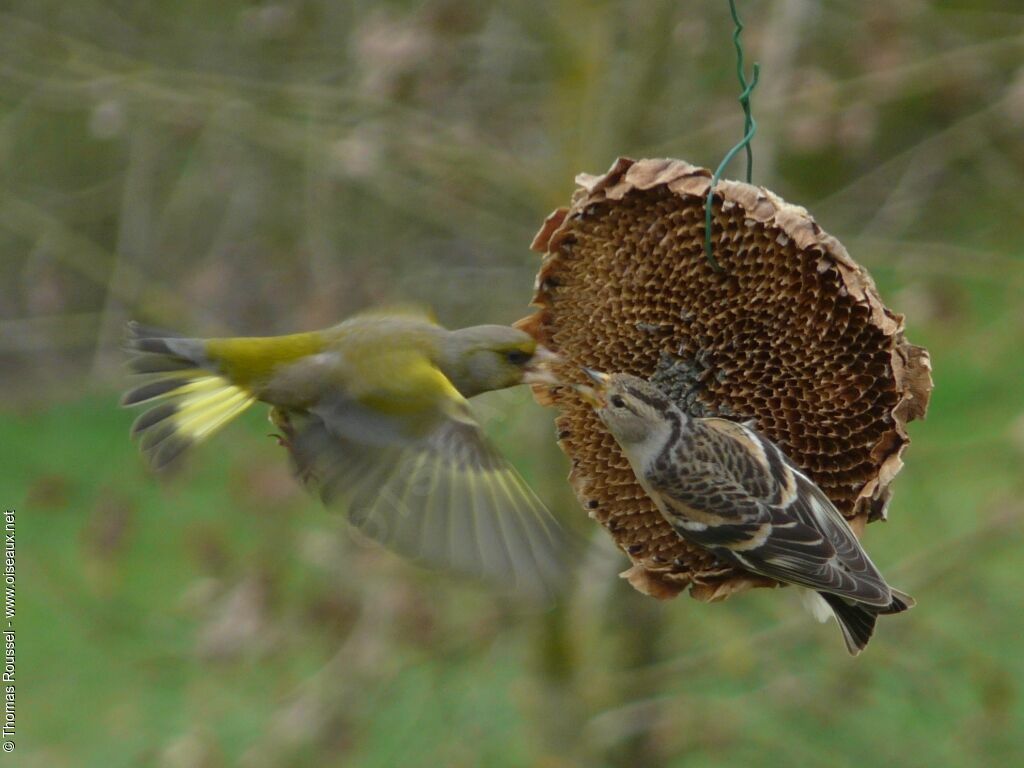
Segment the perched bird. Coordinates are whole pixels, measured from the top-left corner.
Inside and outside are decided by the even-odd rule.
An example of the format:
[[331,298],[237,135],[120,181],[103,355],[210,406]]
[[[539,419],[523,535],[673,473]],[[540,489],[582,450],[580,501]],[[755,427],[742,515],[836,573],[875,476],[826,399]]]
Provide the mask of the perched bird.
[[352,523],[385,546],[418,561],[500,581],[520,592],[544,596],[558,587],[564,560],[563,534],[549,512],[514,469],[487,440],[466,399],[477,394],[548,378],[544,365],[555,357],[524,332],[494,324],[448,331],[423,313],[365,313],[322,331],[263,338],[184,338],[129,322],[126,343],[130,370],[145,380],[123,396],[122,405],[150,404],[131,429],[152,468],[167,468],[186,448],[211,436],[257,401],[271,405],[270,420],[280,429],[298,475],[329,504],[343,509]]
[[685,540],[709,550],[726,563],[775,580],[808,588],[822,597],[839,623],[850,654],[857,655],[871,638],[878,614],[900,613],[915,604],[911,597],[889,586],[869,558],[842,515],[819,488],[776,445],[749,426],[720,418],[696,418],[687,415],[655,386],[632,375],[602,373],[585,369],[594,386],[576,385],[575,390],[588,402],[619,444],[641,484],[669,524]]

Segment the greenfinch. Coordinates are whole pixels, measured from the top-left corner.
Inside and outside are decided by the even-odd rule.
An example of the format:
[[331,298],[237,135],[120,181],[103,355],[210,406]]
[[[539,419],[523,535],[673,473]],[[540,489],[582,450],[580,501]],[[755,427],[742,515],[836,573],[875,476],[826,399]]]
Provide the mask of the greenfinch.
[[145,379],[125,394],[122,405],[150,405],[133,424],[132,432],[149,464],[158,470],[171,465],[184,450],[214,434],[257,401],[271,406],[270,419],[279,428],[297,474],[330,506],[340,508],[360,531],[400,554],[427,564],[498,581],[523,594],[548,596],[560,586],[565,558],[563,533],[541,501],[486,438],[466,399],[477,394],[550,378],[544,367],[554,356],[527,334],[511,327],[490,324],[449,331],[424,314],[375,312],[358,315],[322,331],[261,338],[187,338],[128,323],[129,370]]
[[820,488],[773,443],[749,425],[719,418],[698,418],[689,416],[652,384],[629,374],[607,374],[585,369],[594,386],[576,385],[575,390],[589,403],[622,449],[640,483],[669,524],[685,540],[709,550],[726,563],[754,573],[811,590],[816,615],[823,619],[831,612],[840,624],[849,653],[856,655],[867,645],[879,614],[899,613],[914,605],[913,598],[891,587],[876,568],[841,514]]

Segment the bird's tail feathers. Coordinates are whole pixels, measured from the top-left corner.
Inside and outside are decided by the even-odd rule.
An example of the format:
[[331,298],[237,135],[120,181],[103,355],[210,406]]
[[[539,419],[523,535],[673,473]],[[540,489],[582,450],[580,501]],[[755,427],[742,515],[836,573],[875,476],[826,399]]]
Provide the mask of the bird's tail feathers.
[[184,338],[129,322],[127,329],[126,346],[131,356],[128,364],[131,372],[143,376],[145,381],[123,395],[121,403],[126,406],[146,404],[152,405],[133,424],[132,433],[151,466],[158,470],[168,467],[189,447],[209,437],[247,409],[256,399],[252,393],[207,369],[203,340]]
[[851,603],[836,595],[824,592],[818,592],[832,610],[841,629],[849,652],[856,656],[865,648],[873,633],[878,613],[877,609],[857,603]]
[[878,616],[900,613],[916,605],[914,599],[905,593],[890,587],[892,601],[887,607],[881,607],[851,602],[837,595],[819,591],[815,596],[820,596],[831,610],[842,630],[849,652],[856,656],[866,646],[872,635]]
[[916,602],[913,597],[903,592],[890,587],[890,591],[892,596],[892,601],[889,606],[878,611],[879,614],[896,614],[907,610],[915,606]]

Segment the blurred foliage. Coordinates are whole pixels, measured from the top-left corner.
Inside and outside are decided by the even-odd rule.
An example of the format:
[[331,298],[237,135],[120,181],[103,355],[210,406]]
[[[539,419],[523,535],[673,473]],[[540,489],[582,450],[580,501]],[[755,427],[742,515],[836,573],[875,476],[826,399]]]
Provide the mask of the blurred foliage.
[[[920,600],[910,615],[884,621],[865,656],[847,659],[836,627],[812,624],[789,591],[760,591],[714,606],[643,599],[614,577],[625,564],[598,533],[568,604],[538,616],[475,587],[418,571],[361,542],[301,493],[255,415],[198,452],[184,475],[161,483],[146,475],[125,434],[131,417],[115,409],[120,325],[127,316],[195,333],[274,333],[329,324],[367,304],[422,300],[450,325],[511,321],[524,314],[537,261],[527,245],[546,213],[567,201],[576,172],[602,172],[617,155],[679,157],[712,167],[742,133],[726,4],[647,0],[160,2],[0,2],[0,432],[0,486],[19,518],[19,765],[32,766],[714,766],[718,765],[949,766],[1009,764],[1024,751],[1021,540],[1024,490],[1024,195],[1024,7],[992,0],[882,2],[743,1],[747,55],[762,64],[753,180],[806,207],[873,272],[890,305],[907,314],[910,339],[932,349],[937,385],[928,422],[912,425],[913,441],[887,525],[871,526],[866,543],[885,573]],[[562,517],[590,532],[563,481],[568,467],[552,443],[550,417],[519,392],[493,394],[481,406],[497,439]]]

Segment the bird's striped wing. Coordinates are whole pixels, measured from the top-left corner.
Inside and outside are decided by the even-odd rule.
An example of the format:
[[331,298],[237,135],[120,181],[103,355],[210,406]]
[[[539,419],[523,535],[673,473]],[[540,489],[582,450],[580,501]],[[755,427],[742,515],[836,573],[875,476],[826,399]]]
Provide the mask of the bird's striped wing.
[[870,605],[885,607],[893,601],[889,587],[858,541],[847,523],[820,490],[808,480],[799,477],[797,497],[784,508],[771,508],[771,533],[762,546],[743,554],[751,569],[776,579],[801,585]]
[[661,482],[655,489],[665,496],[663,503],[681,519],[702,521],[704,525],[675,525],[680,534],[751,571],[782,581],[792,583],[871,605],[888,606],[892,599],[888,586],[859,543],[848,524],[824,493],[789,461],[777,446],[746,426],[710,418],[702,423],[705,432],[697,443],[704,454],[700,472],[686,472],[686,456],[680,456],[673,464],[682,468],[671,483]]
[[[416,440],[403,439],[391,444],[358,440],[349,423],[340,429],[322,416],[307,413],[292,417],[293,434],[288,442],[297,473],[320,494],[325,504],[344,510],[350,521],[366,535],[394,551],[423,564],[486,579],[535,599],[547,599],[564,587],[566,566],[570,560],[563,530],[513,467],[493,448],[467,410],[465,416],[441,418],[425,436]],[[364,427],[374,417],[364,413],[359,420]],[[344,411],[351,416],[351,405]]]

